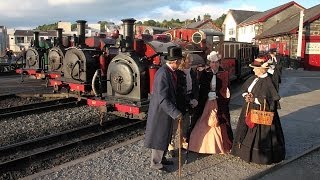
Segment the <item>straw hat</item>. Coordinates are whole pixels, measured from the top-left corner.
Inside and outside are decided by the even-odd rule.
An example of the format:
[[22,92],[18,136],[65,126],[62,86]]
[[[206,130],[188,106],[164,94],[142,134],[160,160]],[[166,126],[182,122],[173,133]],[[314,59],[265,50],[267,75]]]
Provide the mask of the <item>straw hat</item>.
[[208,55],[207,56],[207,60],[211,62],[213,62],[217,61],[221,59],[221,55],[216,52],[217,51],[213,51]]
[[258,57],[260,58],[256,58],[249,66],[253,68],[267,68],[265,69],[269,68],[269,64],[270,65],[268,61],[264,58]]

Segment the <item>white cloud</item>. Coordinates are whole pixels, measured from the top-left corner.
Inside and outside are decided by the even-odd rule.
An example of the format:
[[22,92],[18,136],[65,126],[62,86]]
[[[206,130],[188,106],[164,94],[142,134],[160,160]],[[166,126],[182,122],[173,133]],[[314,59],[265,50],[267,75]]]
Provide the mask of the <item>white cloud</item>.
[[192,19],[198,15],[202,16],[203,14],[208,13],[214,18],[219,17],[224,12],[223,8],[219,8],[219,3],[223,0],[201,0],[196,2],[195,0],[124,0],[45,0],[0,0],[0,24],[11,28],[18,27],[36,27],[40,25],[54,23],[58,21],[69,21],[73,23],[80,18],[88,21],[88,23],[95,23],[99,21],[112,21],[116,23],[121,22],[120,20],[126,18],[134,18],[138,20],[144,19],[147,20],[152,19],[160,21],[165,19],[169,20],[172,18],[176,19],[178,18],[182,21],[186,19]]
[[179,10],[174,10],[172,9],[168,6],[161,7],[156,9],[149,14],[144,17],[140,18],[143,19],[140,21],[144,21],[149,19],[153,19],[159,21],[163,21],[164,19],[169,20],[172,18],[174,19],[178,19],[182,21],[189,19],[197,18],[199,14],[201,18],[202,18],[204,14],[210,14],[212,19],[215,19],[221,16],[222,14],[227,12],[227,10],[215,5],[206,5],[196,4],[198,5],[190,6],[187,8]]
[[243,5],[239,5],[241,6],[235,9],[239,10],[243,10],[254,11],[258,11],[256,6],[251,5],[247,4],[241,4]]
[[81,4],[88,4],[93,3],[96,1],[94,0],[48,0],[48,4],[54,6],[66,5]]

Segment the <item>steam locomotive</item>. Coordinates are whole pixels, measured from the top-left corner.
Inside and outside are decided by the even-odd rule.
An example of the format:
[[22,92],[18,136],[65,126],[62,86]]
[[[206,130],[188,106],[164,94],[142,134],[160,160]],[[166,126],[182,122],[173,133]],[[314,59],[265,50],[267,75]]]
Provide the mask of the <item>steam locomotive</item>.
[[108,113],[129,118],[142,119],[146,119],[146,112],[148,108],[149,100],[149,96],[152,90],[153,79],[156,71],[161,65],[163,60],[163,56],[169,46],[178,46],[172,42],[166,42],[154,41],[146,42],[140,39],[134,39],[134,25],[135,19],[122,19],[124,31],[123,35],[115,34],[105,37],[96,37],[85,38],[85,25],[86,21],[81,20],[77,21],[79,40],[79,44],[73,47],[67,48],[63,59],[62,68],[63,76],[54,79],[50,79],[50,85],[54,86],[55,93],[64,89],[77,94],[81,97],[87,100],[88,105],[93,106],[97,106],[104,111]]
[[[188,29],[172,30],[166,33],[171,41],[148,40],[138,39],[134,39],[134,25],[135,19],[123,19],[123,27],[124,31],[123,36],[116,32],[109,36],[97,36],[85,38],[85,27],[86,21],[82,20],[77,21],[78,31],[78,39],[74,45],[58,45],[49,50],[49,61],[48,72],[59,72],[61,76],[49,79],[49,85],[54,87],[54,92],[59,92],[64,89],[75,94],[79,97],[87,100],[89,106],[99,107],[102,112],[128,118],[141,119],[146,118],[154,76],[158,68],[163,64],[164,56],[169,46],[181,46],[185,52],[192,52],[195,64],[205,64],[206,54],[214,50],[219,51],[223,56],[222,65],[230,74],[231,79],[239,79],[252,71],[246,67],[253,61],[255,54],[253,45],[236,42],[223,42],[223,33],[210,30]],[[60,30],[57,30],[58,38],[57,42],[61,42],[60,34]]]
[[26,62],[25,67],[18,69],[16,69],[16,73],[23,75],[34,76],[38,79],[44,78],[43,75],[43,71],[47,71],[48,65],[48,51],[52,46],[51,41],[47,40],[39,41],[39,31],[34,31],[34,41],[32,45],[26,52]]

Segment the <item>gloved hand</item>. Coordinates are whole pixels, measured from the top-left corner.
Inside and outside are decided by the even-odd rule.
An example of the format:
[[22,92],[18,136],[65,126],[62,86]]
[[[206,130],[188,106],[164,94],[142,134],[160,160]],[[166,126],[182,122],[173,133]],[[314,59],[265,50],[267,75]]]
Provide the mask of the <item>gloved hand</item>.
[[216,93],[217,92],[209,92],[208,95],[208,99],[211,100],[215,100],[217,98]]
[[192,108],[194,108],[198,105],[198,101],[195,99],[191,99],[193,100],[190,100],[189,104],[190,104]]
[[176,118],[175,120],[182,120],[182,116],[183,117],[182,113],[179,113],[179,114]]
[[254,98],[252,93],[248,93],[245,97],[245,101],[248,103],[249,101],[250,103],[254,102]]

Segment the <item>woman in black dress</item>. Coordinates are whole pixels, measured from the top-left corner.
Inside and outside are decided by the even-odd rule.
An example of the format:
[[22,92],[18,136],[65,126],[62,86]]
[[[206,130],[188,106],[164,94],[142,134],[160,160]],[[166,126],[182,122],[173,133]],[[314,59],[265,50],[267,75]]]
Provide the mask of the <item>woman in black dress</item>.
[[[285,142],[279,116],[276,110],[277,106],[277,102],[280,98],[276,89],[270,77],[268,76],[267,71],[269,64],[264,58],[257,58],[250,66],[254,68],[253,70],[255,75],[250,78],[243,84],[242,89],[244,99],[245,99],[239,119],[235,134],[235,137],[231,153],[235,156],[239,157],[245,161],[260,164],[270,164],[282,161],[285,157]],[[247,106],[249,111],[252,109],[260,109],[260,106],[264,106],[266,100],[266,111],[270,111],[275,112],[272,125],[267,125],[255,124],[246,118]]]

